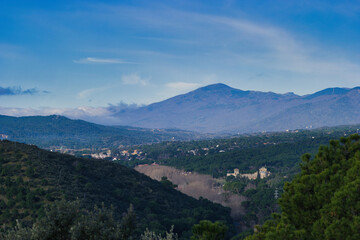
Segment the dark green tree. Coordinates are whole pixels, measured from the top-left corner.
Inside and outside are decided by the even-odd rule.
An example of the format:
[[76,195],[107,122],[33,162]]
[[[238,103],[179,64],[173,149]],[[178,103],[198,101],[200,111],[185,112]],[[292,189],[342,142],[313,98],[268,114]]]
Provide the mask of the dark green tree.
[[135,231],[137,226],[136,219],[136,215],[134,211],[133,206],[131,203],[129,208],[127,212],[122,218],[120,228],[121,239],[134,239]]
[[191,240],[223,240],[225,239],[228,228],[224,223],[218,221],[213,223],[213,222],[206,220],[202,220],[199,224],[195,224],[192,229],[193,235],[191,236]]
[[160,234],[156,234],[156,233],[151,231],[148,229],[147,228],[143,234],[142,234],[140,239],[143,240],[178,240],[178,238],[177,234],[173,232],[174,226],[172,226],[169,232],[166,232],[164,237]]
[[45,216],[36,221],[31,228],[22,227],[18,221],[15,228],[9,230],[1,235],[0,234],[0,239],[9,240],[126,240],[137,239],[134,235],[136,224],[136,217],[131,205],[127,214],[124,215],[121,224],[115,221],[112,208],[108,209],[103,204],[101,208],[95,207],[93,211],[90,211],[80,208],[80,201],[69,202],[62,200],[48,206],[45,210]]
[[301,173],[296,176],[291,183],[284,184],[284,192],[279,202],[283,213],[275,215],[274,220],[266,222],[253,236],[247,238],[247,240],[280,239],[302,239],[306,240],[327,239],[342,239],[351,240],[360,239],[360,155],[360,136],[356,134],[346,138],[342,138],[338,141],[332,140],[329,146],[321,146],[316,156],[312,160],[309,154],[305,154],[302,158]]
[[121,234],[120,227],[119,223],[114,219],[113,212],[113,208],[107,209],[103,203],[101,208],[95,207],[93,211],[86,211],[81,215],[76,223],[71,227],[70,231],[71,235],[71,239],[84,240],[107,240],[126,239],[130,238],[121,238]]
[[169,180],[168,179],[166,176],[163,176],[160,181],[162,184],[168,187],[172,188],[176,188],[178,186],[174,184]]

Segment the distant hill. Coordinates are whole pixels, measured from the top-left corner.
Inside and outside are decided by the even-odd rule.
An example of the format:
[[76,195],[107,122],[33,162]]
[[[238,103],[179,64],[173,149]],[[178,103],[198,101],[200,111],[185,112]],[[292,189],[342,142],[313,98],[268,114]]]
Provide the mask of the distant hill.
[[109,126],[105,126],[87,122],[82,120],[73,120],[59,115],[45,116],[17,117],[13,117],[0,115],[0,137],[16,141],[37,145],[41,147],[46,148],[54,146],[72,148],[90,148],[117,147],[120,145],[130,145],[175,140],[187,140],[197,138],[199,134],[187,131],[156,129],[148,129],[123,126],[119,126],[113,127]]
[[283,131],[289,129],[299,129],[360,123],[360,87],[351,89],[343,88],[329,88],[309,95],[301,96],[292,93],[280,94],[271,92],[245,91],[233,88],[219,83],[200,88],[194,91],[159,102],[135,109],[123,110],[115,114],[121,124],[151,128],[175,128],[202,132],[217,133],[221,132],[244,133],[266,131]]
[[[135,159],[131,161],[118,161],[122,164],[130,167],[134,167],[140,164],[151,164],[155,162],[161,165],[172,166],[186,171],[195,172],[212,175],[214,177],[225,177],[229,170],[236,168],[243,172],[250,171],[266,166],[272,171],[285,173],[288,176],[298,172],[301,156],[306,153],[315,153],[321,145],[327,144],[331,139],[335,139],[357,133],[359,133],[360,125],[343,125],[345,126],[327,127],[309,130],[297,130],[285,132],[246,134],[223,139],[219,138],[182,142],[166,142],[136,147],[137,150],[146,153],[144,157]],[[135,148],[129,148],[130,152]]]
[[107,206],[114,205],[116,216],[119,220],[130,204],[133,204],[139,226],[142,231],[147,227],[158,232],[169,230],[171,225],[175,226],[175,232],[179,233],[183,239],[189,239],[192,225],[203,219],[216,220],[221,220],[227,223],[232,230],[232,221],[230,217],[230,209],[221,206],[204,199],[197,200],[181,193],[132,169],[107,161],[78,158],[68,155],[46,151],[33,146],[12,142],[6,140],[0,142],[0,223],[5,224],[15,224],[15,219],[28,222],[44,213],[43,205],[58,199],[74,200],[78,198],[83,204],[83,206],[91,209],[96,205],[103,203]]

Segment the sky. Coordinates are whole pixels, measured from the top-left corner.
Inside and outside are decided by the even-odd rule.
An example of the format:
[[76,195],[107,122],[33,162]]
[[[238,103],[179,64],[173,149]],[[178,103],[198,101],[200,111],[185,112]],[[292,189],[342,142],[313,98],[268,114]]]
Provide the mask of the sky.
[[360,0],[343,1],[248,0],[236,1],[194,0],[90,1],[0,0],[0,114],[15,116],[61,114],[80,118],[84,115],[98,116],[107,115],[112,107],[123,108],[153,103],[214,83],[223,83],[242,90],[271,91],[278,93],[294,92],[300,95],[308,94],[330,87],[351,87],[360,86]]

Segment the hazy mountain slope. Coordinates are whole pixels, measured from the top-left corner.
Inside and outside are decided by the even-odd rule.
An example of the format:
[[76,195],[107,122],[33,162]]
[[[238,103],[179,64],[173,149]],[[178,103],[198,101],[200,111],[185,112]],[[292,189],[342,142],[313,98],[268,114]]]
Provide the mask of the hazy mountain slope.
[[232,88],[223,84],[213,84],[194,91],[143,107],[120,112],[116,114],[122,124],[141,127],[174,128],[207,132],[243,132],[272,131],[301,128],[308,126],[316,127],[360,123],[360,88],[349,89],[341,88],[329,88],[310,95],[299,96],[292,93],[280,94],[269,92],[245,91]]
[[37,145],[43,147],[58,146],[62,146],[70,148],[95,147],[108,147],[115,146],[157,142],[174,139],[179,140],[187,140],[195,138],[197,134],[190,132],[174,130],[155,130],[121,126],[113,127],[100,125],[80,120],[72,120],[58,115],[48,116],[18,117],[0,116],[0,134],[8,135],[8,139]]
[[300,104],[289,108],[264,120],[257,123],[255,127],[250,128],[255,130],[261,127],[265,130],[279,130],[310,127],[333,126],[348,124],[358,124],[360,121],[360,95],[358,87],[339,94],[321,95],[315,93],[316,96],[309,101],[306,99]]
[[170,229],[171,225],[175,225],[175,231],[179,233],[188,234],[191,230],[192,225],[203,219],[222,220],[231,225],[230,210],[206,200],[196,200],[145,176],[132,169],[107,161],[78,158],[68,155],[50,152],[28,145],[7,141],[0,141],[0,222],[5,223],[15,223],[16,219],[28,221],[42,214],[44,203],[58,199],[74,200],[78,198],[83,202],[84,206],[91,209],[95,205],[103,203],[107,206],[114,205],[117,217],[121,218],[121,214],[133,203],[139,224],[143,231],[145,227],[159,231]]

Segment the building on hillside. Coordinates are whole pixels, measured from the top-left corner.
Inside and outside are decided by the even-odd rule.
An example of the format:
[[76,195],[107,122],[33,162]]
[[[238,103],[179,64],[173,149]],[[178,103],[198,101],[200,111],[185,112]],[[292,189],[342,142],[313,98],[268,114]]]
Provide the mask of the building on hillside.
[[258,177],[258,171],[254,172],[256,173],[248,174],[240,174],[240,177],[248,178],[250,180],[256,180]]
[[259,170],[260,179],[263,179],[270,176],[271,174],[271,172],[266,170],[268,169],[264,167],[261,167]]
[[136,149],[130,154],[133,155],[139,155],[142,153],[140,152]]
[[253,173],[244,173],[244,174],[239,172],[239,169],[235,168],[233,173],[227,173],[227,176],[241,177],[248,178],[250,180],[256,180],[259,176],[261,180],[262,179],[263,179],[270,176],[271,174],[271,172],[266,170],[268,169],[264,167],[261,167],[259,170]]
[[239,169],[235,168],[233,173],[227,173],[227,176],[232,176],[237,177],[239,174]]
[[91,154],[92,159],[93,158],[102,159],[108,158],[106,157],[111,157],[111,150],[107,150],[104,152],[97,153]]

